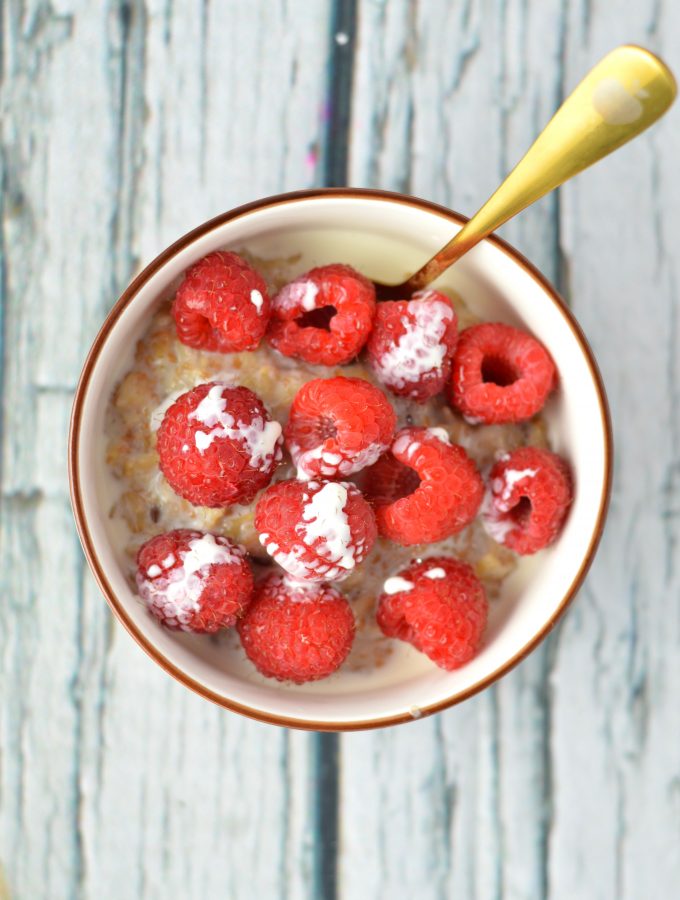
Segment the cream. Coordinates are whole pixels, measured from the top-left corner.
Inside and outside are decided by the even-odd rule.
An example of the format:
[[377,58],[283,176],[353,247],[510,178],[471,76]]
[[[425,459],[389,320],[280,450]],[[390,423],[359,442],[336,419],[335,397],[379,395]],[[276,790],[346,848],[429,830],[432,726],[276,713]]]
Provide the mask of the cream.
[[446,345],[441,342],[448,325],[454,317],[454,312],[447,303],[424,296],[409,303],[409,315],[401,318],[405,331],[383,356],[373,361],[373,365],[379,378],[386,384],[401,389],[420,380],[427,372],[440,372],[446,355]]
[[412,590],[415,584],[400,576],[392,576],[384,581],[383,592],[388,595],[392,595],[401,592],[407,592]]
[[224,384],[219,383],[212,386],[206,395],[189,417],[198,420],[210,430],[195,432],[195,445],[202,454],[218,438],[226,438],[235,439],[245,446],[251,467],[261,470],[266,470],[275,454],[282,431],[280,423],[273,421],[265,421],[261,416],[256,416],[251,423],[235,422],[234,417],[226,411],[226,400],[222,395],[225,388]]

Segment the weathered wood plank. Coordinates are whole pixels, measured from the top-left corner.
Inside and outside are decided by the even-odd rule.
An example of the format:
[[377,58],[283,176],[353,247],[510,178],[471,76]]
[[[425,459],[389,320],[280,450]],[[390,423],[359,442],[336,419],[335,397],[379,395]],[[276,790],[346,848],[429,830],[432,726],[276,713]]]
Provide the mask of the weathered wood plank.
[[181,688],[148,661],[114,622],[83,564],[67,500],[65,443],[71,396],[85,352],[104,314],[135,268],[188,228],[230,206],[272,192],[309,185],[316,175],[308,153],[321,139],[330,4],[235,2],[228,5],[155,1],[102,5],[66,0],[53,4],[14,1],[3,6],[2,109],[3,258],[6,311],[2,562],[0,742],[1,859],[13,897],[125,897],[304,897],[312,895],[310,738],[259,725],[221,711]]
[[[5,5],[2,90],[3,278],[8,302],[3,474],[3,577],[0,795],[2,860],[15,897],[308,896],[312,893],[310,739],[230,717],[181,689],[147,661],[116,626],[83,567],[66,500],[64,439],[71,394],[84,353],[105,310],[135,267],[193,224],[239,201],[312,182],[319,141],[329,12],[327,3],[171,4],[171,0],[115,5],[105,15],[88,3]],[[601,360],[611,397],[620,449],[616,493],[607,536],[587,587],[557,636],[497,688],[447,714],[394,731],[342,738],[341,890],[347,897],[639,897],[670,893],[678,882],[679,760],[677,568],[679,489],[678,273],[671,242],[678,230],[677,125],[670,118],[653,137],[626,150],[564,191],[562,205],[547,199],[505,231],[550,277],[558,277],[563,253],[569,293]],[[632,38],[667,51],[678,45],[679,13],[647,0],[631,11],[622,3],[391,3],[363,0],[354,101],[351,182],[409,190],[470,213],[522,151],[567,88],[613,44]]]
[[[679,424],[676,272],[669,245],[677,218],[672,160],[678,156],[671,118],[657,132],[585,176],[564,194],[564,210],[553,196],[505,228],[505,235],[569,292],[600,357],[612,397],[620,449],[619,477],[607,538],[586,590],[556,635],[495,689],[440,717],[382,734],[349,735],[342,739],[341,883],[348,896],[498,897],[638,897],[671,892],[678,879],[678,749],[663,734],[678,734],[678,659],[677,602],[677,441]],[[617,43],[633,39],[662,49],[677,46],[678,13],[649,2],[629,11],[624,4],[425,3],[391,4],[366,1],[360,4],[351,173],[353,183],[403,189],[471,214],[525,149],[558,102],[595,61]],[[650,317],[640,317],[640,296],[652,307]],[[570,277],[560,278],[564,253]]]
[[[546,707],[543,687],[549,655],[543,648],[499,687],[444,715],[383,734],[350,735],[342,739],[342,829],[341,884],[350,896],[497,897],[539,897],[544,883],[545,806],[549,772],[546,756]],[[354,130],[352,181],[406,190],[471,214],[525,148],[557,103],[560,89],[560,4],[492,6],[488,3],[448,4],[380,4],[362,3],[354,115],[364,128]],[[556,202],[553,198],[530,210],[505,232],[552,277],[556,276]]]
[[[680,183],[677,176],[679,109],[675,108],[649,136],[642,138],[569,186],[562,196],[562,239],[573,305],[596,350],[608,388],[614,422],[617,457],[612,513],[599,556],[573,615],[566,619],[552,679],[554,799],[549,871],[552,896],[636,898],[675,894],[680,880],[680,722],[680,576],[678,546],[680,531],[680,333],[680,264],[675,246],[680,222]],[[585,66],[618,43],[633,40],[656,49],[674,65],[680,43],[680,11],[676,5],[647,2],[628,7],[600,2],[570,9],[565,50],[566,80],[572,83]]]

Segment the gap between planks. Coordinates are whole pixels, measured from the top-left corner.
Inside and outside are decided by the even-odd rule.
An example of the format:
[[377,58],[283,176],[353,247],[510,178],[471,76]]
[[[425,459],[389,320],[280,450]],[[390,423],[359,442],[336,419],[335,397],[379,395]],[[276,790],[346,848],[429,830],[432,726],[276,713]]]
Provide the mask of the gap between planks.
[[[356,0],[334,0],[330,24],[327,105],[325,112],[325,124],[320,162],[320,176],[324,187],[339,187],[347,184],[349,164],[348,152],[357,14]],[[313,734],[313,772],[315,789],[312,800],[312,830],[315,849],[313,885],[314,897],[320,900],[336,900],[338,893],[339,815],[339,736],[333,733]]]

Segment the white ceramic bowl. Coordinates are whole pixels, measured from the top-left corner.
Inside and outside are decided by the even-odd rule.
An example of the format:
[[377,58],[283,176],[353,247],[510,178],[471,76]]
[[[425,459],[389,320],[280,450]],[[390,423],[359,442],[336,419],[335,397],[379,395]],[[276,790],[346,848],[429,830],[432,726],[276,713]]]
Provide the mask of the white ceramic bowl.
[[610,487],[611,431],[603,386],[593,356],[576,322],[552,287],[520,254],[498,238],[488,239],[465,256],[437,282],[458,291],[475,313],[487,320],[500,320],[528,329],[549,348],[559,371],[560,389],[546,408],[553,449],[569,458],[575,475],[576,496],[563,532],[553,547],[523,561],[504,585],[501,600],[493,605],[483,648],[474,661],[454,672],[441,671],[410,647],[397,664],[365,675],[340,671],[329,679],[300,688],[261,678],[240,657],[208,639],[165,631],[146,611],[130,589],[110,518],[102,435],[105,408],[113,388],[131,362],[130,350],[144,331],[157,304],[168,295],[181,273],[200,257],[218,248],[247,248],[259,257],[279,258],[302,252],[299,269],[342,260],[377,280],[400,281],[441,247],[464,222],[461,216],[426,202],[395,194],[347,189],[326,190],[276,196],[226,213],[190,232],[155,259],[132,283],[110,312],[87,358],[75,398],[70,439],[70,475],[73,507],[84,550],[101,588],[116,615],[151,657],[184,684],[227,708],[272,723],[321,730],[342,730],[375,727],[412,720],[459,702],[492,683],[525,656],[549,632],[577,590],[592,559],[602,531]]

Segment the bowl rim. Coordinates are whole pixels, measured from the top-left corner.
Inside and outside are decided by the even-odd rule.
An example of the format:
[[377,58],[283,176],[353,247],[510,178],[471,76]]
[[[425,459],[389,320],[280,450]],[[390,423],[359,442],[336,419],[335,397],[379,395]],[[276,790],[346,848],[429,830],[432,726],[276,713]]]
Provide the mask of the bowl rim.
[[[142,649],[164,670],[185,686],[221,707],[262,722],[309,731],[348,732],[385,727],[415,721],[410,712],[356,721],[313,721],[264,712],[220,695],[177,667],[141,632],[116,596],[99,561],[85,515],[78,457],[84,400],[94,368],[111,331],[123,312],[150,278],[180,251],[197,239],[229,222],[259,210],[306,200],[333,197],[353,199],[375,199],[418,208],[445,218],[459,226],[468,221],[466,217],[443,206],[417,197],[379,189],[341,187],[301,190],[273,195],[240,206],[212,218],[186,233],[155,257],[130,283],[108,313],[87,354],[74,396],[68,439],[68,467],[71,502],[79,537],[86,559],[102,593],[117,618]],[[597,516],[586,554],[554,613],[537,633],[516,653],[490,674],[468,688],[445,699],[421,708],[418,720],[456,705],[492,685],[527,657],[553,629],[577,593],[593,560],[603,532],[611,493],[613,462],[613,434],[608,402],[601,374],[593,353],[581,328],[568,306],[549,281],[528,259],[505,240],[492,233],[485,239],[499,248],[536,281],[555,305],[573,334],[586,360],[597,394],[604,437],[605,471]]]

